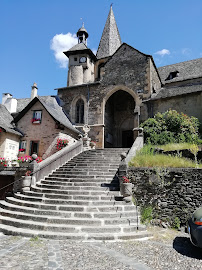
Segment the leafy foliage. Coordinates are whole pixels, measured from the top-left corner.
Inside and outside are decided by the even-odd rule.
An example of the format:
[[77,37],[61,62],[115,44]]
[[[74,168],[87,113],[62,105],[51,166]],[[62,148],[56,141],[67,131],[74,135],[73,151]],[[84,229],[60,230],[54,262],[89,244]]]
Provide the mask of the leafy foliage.
[[153,218],[153,210],[152,206],[142,206],[140,210],[141,214],[141,223],[145,224],[149,224]]
[[187,116],[186,114],[180,113],[174,110],[169,110],[164,113],[157,113],[154,118],[150,118],[140,125],[144,130],[145,142],[155,145],[159,144],[162,145],[170,143],[180,143],[187,142],[198,143],[199,141],[198,133],[199,127],[199,122],[197,118]]

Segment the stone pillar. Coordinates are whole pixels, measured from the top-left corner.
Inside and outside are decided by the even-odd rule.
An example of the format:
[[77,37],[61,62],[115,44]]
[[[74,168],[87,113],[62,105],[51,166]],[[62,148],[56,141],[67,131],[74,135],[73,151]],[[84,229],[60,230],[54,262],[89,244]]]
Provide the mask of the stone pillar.
[[32,154],[32,162],[30,164],[31,175],[32,177],[31,181],[31,185],[35,186],[36,182],[36,178],[35,173],[39,168],[39,165],[36,160],[38,158],[37,154]]
[[119,165],[118,173],[119,183],[122,181],[122,177],[127,175],[127,168],[126,157],[126,153],[122,153],[121,156],[121,161]]

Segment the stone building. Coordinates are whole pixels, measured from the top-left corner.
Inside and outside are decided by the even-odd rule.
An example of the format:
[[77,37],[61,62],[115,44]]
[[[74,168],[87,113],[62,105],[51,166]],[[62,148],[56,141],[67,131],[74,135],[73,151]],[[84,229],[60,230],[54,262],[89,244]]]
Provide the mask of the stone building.
[[[69,146],[79,139],[80,132],[72,125],[66,114],[60,105],[60,99],[56,96],[37,96],[37,86],[35,82],[32,87],[31,96],[30,98],[20,99],[15,99],[10,93],[3,94],[2,103],[4,104],[0,104],[0,157],[12,160],[16,159],[18,155],[22,156],[35,154],[36,152],[43,160],[57,151],[57,139],[68,140]],[[22,151],[19,153],[19,149]]]
[[96,56],[93,53],[87,46],[88,31],[83,26],[77,31],[78,44],[73,47],[64,53],[69,59],[67,86],[58,89],[58,95],[64,103],[63,107],[76,127],[80,128],[85,124],[90,126],[89,136],[97,143],[97,147],[130,147],[137,135],[137,131],[132,131],[143,121],[152,116],[158,111],[164,111],[170,108],[178,110],[197,117],[202,121],[201,107],[202,75],[202,58],[195,60],[168,66],[157,68],[151,55],[145,54],[125,43],[122,43],[113,12],[111,7],[102,35]]
[[15,125],[12,124],[13,118],[9,111],[7,109],[4,105],[0,104],[0,158],[11,159],[16,159],[19,149],[19,142],[23,134],[16,129]]

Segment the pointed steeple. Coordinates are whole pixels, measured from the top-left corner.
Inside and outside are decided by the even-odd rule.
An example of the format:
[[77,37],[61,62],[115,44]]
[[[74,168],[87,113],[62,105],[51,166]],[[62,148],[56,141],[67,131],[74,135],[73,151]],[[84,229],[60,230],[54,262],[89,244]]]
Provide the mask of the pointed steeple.
[[111,56],[120,46],[122,44],[120,35],[118,29],[115,19],[114,14],[112,9],[112,5],[111,5],[107,20],[103,31],[101,39],[99,45],[97,53],[97,55],[96,55],[98,59],[103,58],[109,56]]

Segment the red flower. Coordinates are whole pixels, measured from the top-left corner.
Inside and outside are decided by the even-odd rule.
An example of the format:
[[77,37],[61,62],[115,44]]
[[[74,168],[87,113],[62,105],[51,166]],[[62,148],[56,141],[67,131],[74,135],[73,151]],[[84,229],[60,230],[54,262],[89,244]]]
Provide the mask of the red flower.
[[130,183],[130,181],[127,177],[123,176],[123,183]]

